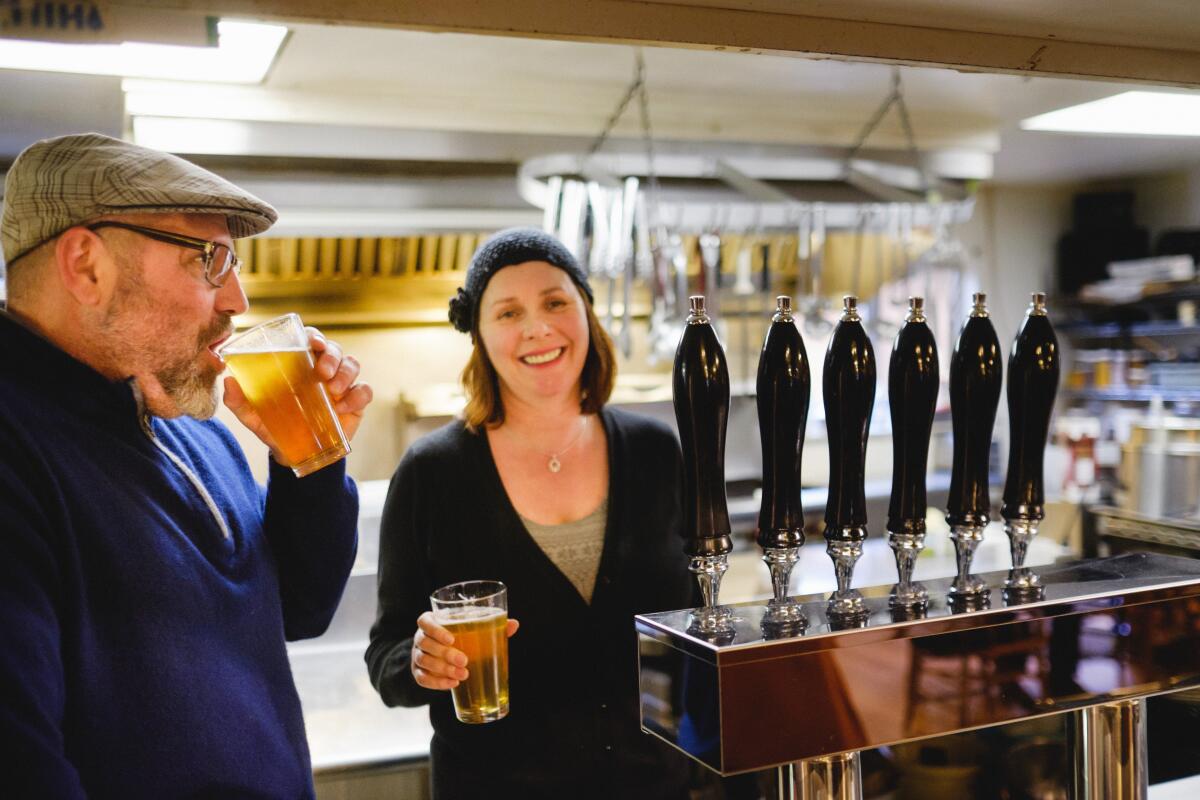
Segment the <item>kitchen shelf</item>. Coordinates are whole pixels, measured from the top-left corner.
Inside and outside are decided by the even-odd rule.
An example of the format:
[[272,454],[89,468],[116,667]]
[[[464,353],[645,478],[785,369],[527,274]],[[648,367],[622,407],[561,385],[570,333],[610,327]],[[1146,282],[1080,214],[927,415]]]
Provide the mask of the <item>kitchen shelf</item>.
[[1173,321],[1155,321],[1151,322],[1139,322],[1092,324],[1067,323],[1059,324],[1057,329],[1073,340],[1110,339],[1120,339],[1140,337],[1158,338],[1173,337],[1200,337],[1200,325],[1192,324],[1183,324]]
[[1063,392],[1064,399],[1069,400],[1127,402],[1149,402],[1159,397],[1163,402],[1189,401],[1200,401],[1200,387],[1177,388],[1155,387],[1138,387],[1136,388],[1117,388],[1070,390]]

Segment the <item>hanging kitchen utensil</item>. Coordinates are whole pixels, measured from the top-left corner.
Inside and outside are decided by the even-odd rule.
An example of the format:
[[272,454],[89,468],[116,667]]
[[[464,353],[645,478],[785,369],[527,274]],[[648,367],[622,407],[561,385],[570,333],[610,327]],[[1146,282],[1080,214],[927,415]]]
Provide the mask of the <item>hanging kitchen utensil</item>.
[[813,205],[812,216],[812,234],[810,268],[812,283],[812,294],[806,305],[805,320],[805,330],[814,334],[822,334],[832,329],[833,325],[825,316],[826,306],[822,283],[822,270],[826,238],[825,209],[824,204],[818,203]]
[[553,235],[558,229],[560,206],[562,196],[563,180],[562,176],[552,176],[547,179],[546,194],[546,203],[543,210],[543,230]]

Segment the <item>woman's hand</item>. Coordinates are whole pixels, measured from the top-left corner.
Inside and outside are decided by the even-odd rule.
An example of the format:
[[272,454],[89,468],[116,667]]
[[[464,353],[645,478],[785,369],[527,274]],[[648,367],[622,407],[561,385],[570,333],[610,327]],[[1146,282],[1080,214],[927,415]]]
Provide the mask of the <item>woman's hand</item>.
[[[466,654],[453,647],[454,638],[450,631],[435,622],[432,611],[426,611],[418,619],[418,629],[415,635],[411,663],[411,670],[417,684],[430,690],[447,690],[457,687],[468,675]],[[511,638],[520,626],[516,619],[508,619],[506,635]]]

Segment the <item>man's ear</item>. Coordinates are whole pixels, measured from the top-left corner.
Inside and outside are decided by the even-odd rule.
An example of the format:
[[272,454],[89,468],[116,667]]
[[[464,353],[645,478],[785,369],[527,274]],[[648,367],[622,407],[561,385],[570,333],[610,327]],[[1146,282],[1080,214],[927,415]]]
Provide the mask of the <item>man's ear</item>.
[[58,237],[55,248],[55,266],[58,277],[64,288],[81,305],[91,307],[99,306],[106,301],[115,280],[117,265],[102,239],[95,233],[80,225],[68,229]]

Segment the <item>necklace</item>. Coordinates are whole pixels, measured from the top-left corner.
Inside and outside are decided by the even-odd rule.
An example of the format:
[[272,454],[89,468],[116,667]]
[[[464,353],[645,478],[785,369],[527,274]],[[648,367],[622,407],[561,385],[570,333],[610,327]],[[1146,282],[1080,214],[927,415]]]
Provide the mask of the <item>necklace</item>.
[[561,469],[561,464],[559,456],[564,454],[572,448],[581,438],[586,429],[589,417],[582,417],[580,429],[576,435],[567,445],[556,452],[544,454],[548,456],[547,469],[552,473],[558,473]]

